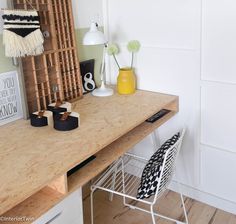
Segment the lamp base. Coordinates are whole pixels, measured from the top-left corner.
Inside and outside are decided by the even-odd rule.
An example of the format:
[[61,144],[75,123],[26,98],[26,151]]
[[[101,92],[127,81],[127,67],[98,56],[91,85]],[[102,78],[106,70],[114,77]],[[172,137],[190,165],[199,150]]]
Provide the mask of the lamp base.
[[103,84],[101,87],[94,90],[93,90],[92,94],[93,96],[104,97],[113,95],[113,91],[114,93],[113,89],[109,88],[106,88]]

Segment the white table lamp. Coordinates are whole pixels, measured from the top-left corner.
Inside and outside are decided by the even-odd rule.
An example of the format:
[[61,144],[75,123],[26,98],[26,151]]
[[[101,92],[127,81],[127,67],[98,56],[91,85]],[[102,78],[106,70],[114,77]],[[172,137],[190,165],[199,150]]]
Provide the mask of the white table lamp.
[[113,89],[109,88],[108,89],[105,85],[104,75],[105,77],[105,55],[107,43],[106,37],[105,37],[104,33],[98,30],[98,26],[97,23],[93,22],[91,25],[90,29],[85,35],[83,39],[83,45],[99,45],[103,44],[104,45],[102,62],[101,71],[101,84],[100,88],[93,90],[92,94],[95,96],[103,97],[105,96],[109,96],[113,95]]

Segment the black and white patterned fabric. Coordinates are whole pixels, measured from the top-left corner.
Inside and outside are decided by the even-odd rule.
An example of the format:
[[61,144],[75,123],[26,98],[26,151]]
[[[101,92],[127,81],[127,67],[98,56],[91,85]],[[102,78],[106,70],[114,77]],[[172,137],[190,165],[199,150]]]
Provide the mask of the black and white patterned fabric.
[[152,156],[146,165],[144,169],[141,177],[141,181],[139,186],[137,195],[137,199],[141,199],[148,198],[153,195],[154,195],[157,189],[158,182],[160,181],[160,176],[166,151],[177,142],[180,137],[180,133],[177,133],[164,143]]
[[43,47],[44,40],[43,35],[40,29],[40,23],[38,14],[36,10],[32,10],[28,11],[24,10],[12,10],[4,9],[2,18],[4,22],[3,29],[3,43],[5,46],[5,55],[8,57],[22,57],[30,55],[37,55],[43,53],[44,48]]

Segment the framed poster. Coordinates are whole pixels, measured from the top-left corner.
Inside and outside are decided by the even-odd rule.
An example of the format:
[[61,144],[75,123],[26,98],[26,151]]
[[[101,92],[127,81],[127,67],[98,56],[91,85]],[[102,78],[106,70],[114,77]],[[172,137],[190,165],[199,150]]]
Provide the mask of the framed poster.
[[18,75],[17,71],[10,71],[12,72],[1,73],[0,76],[0,126],[1,126],[7,123],[14,121],[18,119],[23,118],[23,114],[21,100],[19,84]]

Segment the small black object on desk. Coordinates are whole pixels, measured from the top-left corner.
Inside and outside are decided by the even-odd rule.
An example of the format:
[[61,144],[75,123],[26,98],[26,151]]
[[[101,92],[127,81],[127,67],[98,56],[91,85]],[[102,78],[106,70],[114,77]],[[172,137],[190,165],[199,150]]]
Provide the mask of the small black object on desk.
[[60,112],[65,112],[68,110],[65,108],[50,106],[48,106],[47,108],[48,110],[53,112],[53,115],[56,115],[62,113]]
[[170,110],[164,109],[161,110],[146,120],[146,122],[153,123],[161,118],[170,112]]
[[52,118],[52,112],[48,111],[47,111],[41,110],[43,111],[36,112],[31,114],[30,117],[30,122],[32,126],[37,127],[43,127],[49,125],[50,122]]
[[54,127],[56,130],[63,131],[69,131],[78,128],[79,124],[79,116],[74,116],[72,115],[77,113],[64,112],[66,113],[64,113],[55,115],[54,118]]
[[49,105],[48,106],[47,108],[48,110],[53,112],[53,115],[55,115],[65,112],[71,112],[71,103],[62,101],[61,100],[57,100],[56,102]]

